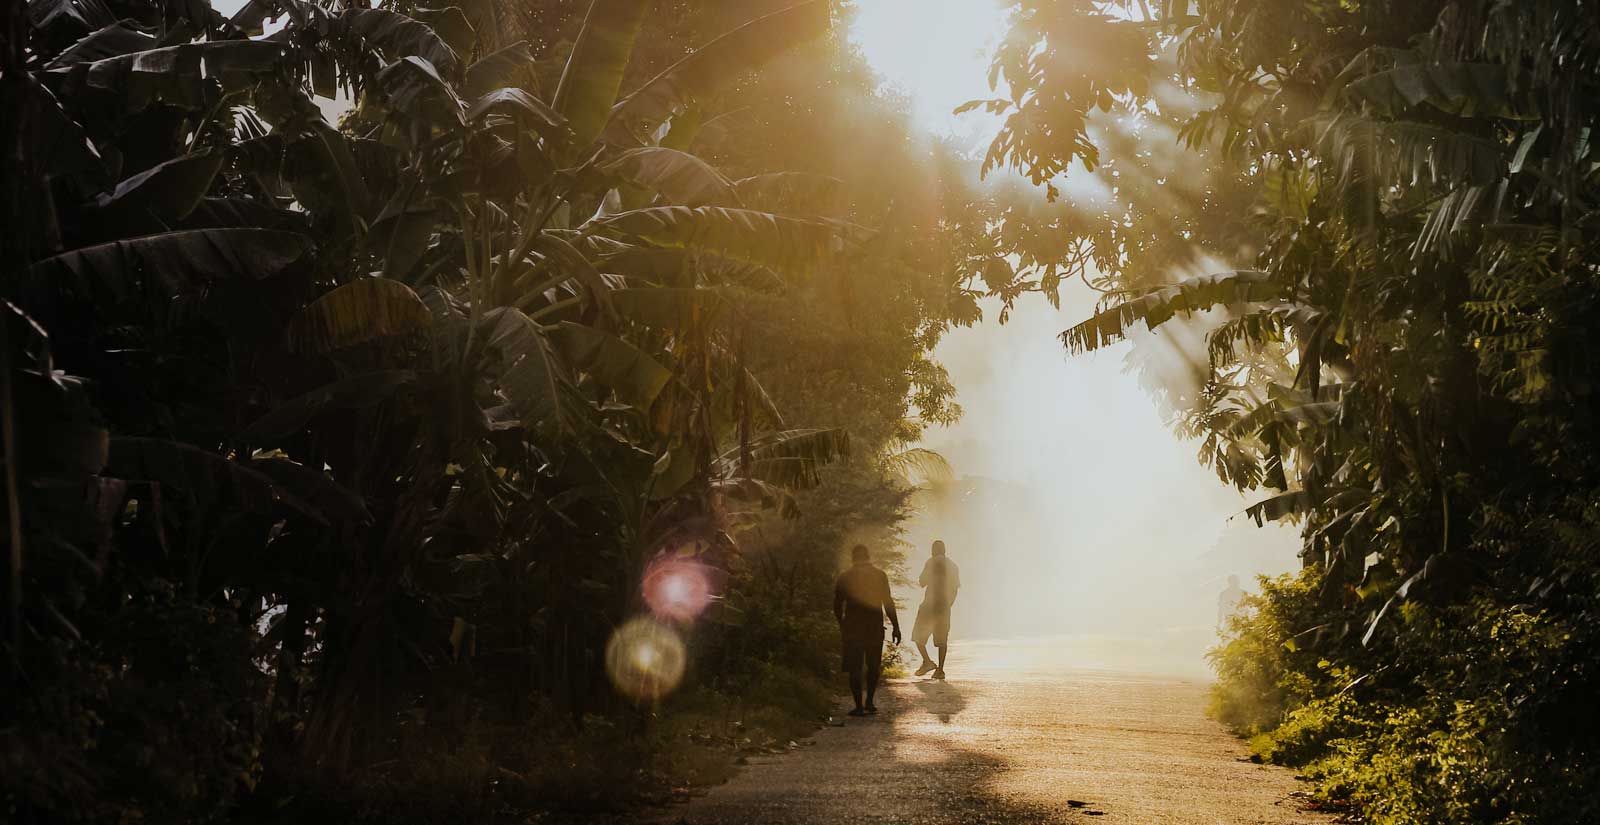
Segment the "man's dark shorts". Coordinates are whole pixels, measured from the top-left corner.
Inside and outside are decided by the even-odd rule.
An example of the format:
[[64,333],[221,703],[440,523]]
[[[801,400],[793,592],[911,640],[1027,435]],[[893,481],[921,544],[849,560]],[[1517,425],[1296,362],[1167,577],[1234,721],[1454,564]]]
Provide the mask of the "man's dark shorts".
[[842,654],[842,670],[846,673],[869,673],[874,666],[881,664],[883,652],[884,635],[881,629],[876,634],[862,633],[847,633],[843,635]]
[[931,635],[935,646],[943,648],[948,646],[951,623],[951,608],[947,605],[934,605],[925,603],[919,607],[912,634],[914,642],[925,643]]

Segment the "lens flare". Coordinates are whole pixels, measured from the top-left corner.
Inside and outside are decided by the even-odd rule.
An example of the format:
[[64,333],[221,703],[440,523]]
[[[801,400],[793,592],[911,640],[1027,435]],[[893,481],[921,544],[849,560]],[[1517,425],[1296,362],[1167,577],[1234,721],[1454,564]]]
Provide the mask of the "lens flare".
[[687,656],[684,644],[673,629],[647,617],[640,617],[630,620],[615,630],[607,644],[606,655],[607,672],[613,684],[619,692],[636,701],[643,702],[660,699],[676,688],[683,677]]
[[645,574],[642,587],[644,600],[653,614],[662,618],[680,622],[689,622],[705,611],[714,597],[713,571],[705,565],[685,559],[664,559],[652,564]]

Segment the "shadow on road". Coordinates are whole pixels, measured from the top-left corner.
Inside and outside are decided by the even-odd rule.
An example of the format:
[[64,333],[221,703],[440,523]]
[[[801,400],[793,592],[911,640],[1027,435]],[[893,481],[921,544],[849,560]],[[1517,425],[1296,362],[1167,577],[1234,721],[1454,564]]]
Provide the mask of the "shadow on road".
[[961,689],[947,681],[933,680],[924,680],[916,683],[916,687],[921,696],[921,708],[938,718],[941,722],[948,723],[967,706],[967,701]]

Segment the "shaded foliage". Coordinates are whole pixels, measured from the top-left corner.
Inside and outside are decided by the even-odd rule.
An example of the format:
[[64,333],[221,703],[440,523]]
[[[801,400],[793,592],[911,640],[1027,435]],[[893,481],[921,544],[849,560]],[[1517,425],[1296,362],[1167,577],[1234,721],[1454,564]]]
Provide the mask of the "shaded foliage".
[[[1594,425],[1594,280],[1600,261],[1589,230],[1595,193],[1592,96],[1597,83],[1594,9],[1581,2],[1326,3],[1204,1],[1184,3],[1017,3],[1018,23],[996,63],[1014,99],[1050,109],[1044,123],[1008,124],[993,146],[998,158],[1052,183],[1073,158],[1095,163],[1090,107],[1120,109],[1127,123],[1177,125],[1171,134],[1218,185],[1179,235],[1192,254],[1254,268],[1250,273],[1193,276],[1179,255],[1154,268],[1146,245],[1099,250],[1107,297],[1094,316],[1062,336],[1075,352],[1120,339],[1134,322],[1161,331],[1211,309],[1200,387],[1179,404],[1179,429],[1202,440],[1201,459],[1237,488],[1269,494],[1247,514],[1303,523],[1305,573],[1298,582],[1272,584],[1218,650],[1220,714],[1243,730],[1260,733],[1268,757],[1311,766],[1329,796],[1354,799],[1375,822],[1577,821],[1593,816],[1591,802],[1565,789],[1592,782],[1594,719],[1577,697],[1593,693],[1596,611],[1592,529]],[[1136,43],[1144,59],[1103,61],[1105,78],[1072,62],[1027,64],[1079,21],[1120,32],[1103,43]],[[1164,226],[1138,217],[1157,199],[1137,178],[1113,198],[1126,203],[1131,238]]]

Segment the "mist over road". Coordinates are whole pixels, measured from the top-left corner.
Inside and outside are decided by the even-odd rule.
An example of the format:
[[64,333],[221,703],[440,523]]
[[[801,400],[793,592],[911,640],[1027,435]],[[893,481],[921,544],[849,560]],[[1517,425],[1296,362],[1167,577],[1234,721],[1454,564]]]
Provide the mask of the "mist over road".
[[812,744],[788,755],[758,758],[736,778],[661,820],[692,825],[831,825],[835,823],[905,823],[909,825],[1059,823],[1327,823],[1332,817],[1308,812],[1293,793],[1304,789],[1288,770],[1249,763],[1244,745],[1204,715],[1206,683],[1197,678],[1074,668],[1067,657],[1045,655],[1053,646],[1036,641],[960,642],[951,650],[950,681],[894,680],[879,692],[880,715],[821,730]]

